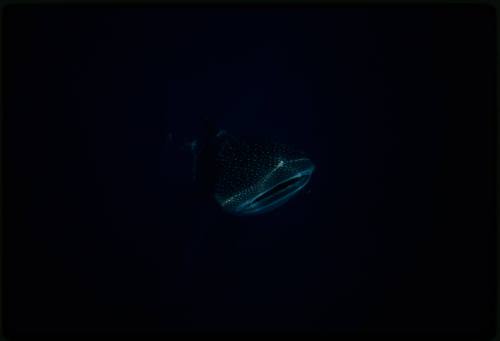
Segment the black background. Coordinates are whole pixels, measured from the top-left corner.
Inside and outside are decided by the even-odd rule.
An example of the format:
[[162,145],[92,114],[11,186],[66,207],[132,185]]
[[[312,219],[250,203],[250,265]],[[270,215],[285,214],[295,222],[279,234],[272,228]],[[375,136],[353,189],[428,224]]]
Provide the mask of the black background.
[[[381,331],[491,333],[494,317],[495,181],[495,11],[487,7],[256,7],[222,8],[10,6],[4,16],[4,193],[5,319],[7,331],[157,331],[202,330]],[[317,168],[306,191],[278,210],[258,217],[232,217],[221,212],[213,202],[198,201],[191,177],[192,158],[185,144],[195,138],[202,116],[210,116],[229,133],[264,136],[305,149]]]

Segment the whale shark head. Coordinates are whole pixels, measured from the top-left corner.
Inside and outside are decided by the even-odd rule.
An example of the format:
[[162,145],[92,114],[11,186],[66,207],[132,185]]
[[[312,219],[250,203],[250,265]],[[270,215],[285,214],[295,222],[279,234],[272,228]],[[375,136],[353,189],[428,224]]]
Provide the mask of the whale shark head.
[[225,212],[238,216],[257,215],[271,211],[285,204],[307,185],[315,168],[311,160],[302,153],[284,144],[235,137],[221,131],[216,137],[216,143],[212,144],[211,153],[211,167],[202,167],[205,177],[208,173],[211,181],[210,191],[215,200]]

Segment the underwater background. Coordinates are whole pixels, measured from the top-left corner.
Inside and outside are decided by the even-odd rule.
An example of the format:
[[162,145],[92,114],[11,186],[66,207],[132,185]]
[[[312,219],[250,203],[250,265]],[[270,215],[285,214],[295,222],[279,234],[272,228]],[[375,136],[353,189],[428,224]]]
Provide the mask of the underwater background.
[[[3,136],[5,323],[8,332],[73,331],[177,331],[228,330],[461,332],[492,334],[495,304],[495,54],[495,16],[490,7],[214,7],[117,7],[9,6],[4,18],[4,103]],[[316,166],[307,187],[282,207],[260,216],[240,217],[227,214],[200,193],[193,182],[193,155],[188,144],[198,137],[202,120],[207,117],[227,133],[266,138],[302,149]]]

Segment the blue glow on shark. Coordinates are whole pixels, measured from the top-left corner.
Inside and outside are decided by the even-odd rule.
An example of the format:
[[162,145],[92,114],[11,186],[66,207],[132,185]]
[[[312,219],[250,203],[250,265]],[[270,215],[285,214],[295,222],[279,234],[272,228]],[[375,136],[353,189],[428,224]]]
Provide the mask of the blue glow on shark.
[[300,153],[283,144],[255,142],[246,141],[225,135],[219,138],[224,138],[216,157],[217,173],[217,179],[215,183],[215,199],[226,212],[236,215],[257,215],[271,211],[283,205],[303,189],[308,183],[315,168],[311,160]]

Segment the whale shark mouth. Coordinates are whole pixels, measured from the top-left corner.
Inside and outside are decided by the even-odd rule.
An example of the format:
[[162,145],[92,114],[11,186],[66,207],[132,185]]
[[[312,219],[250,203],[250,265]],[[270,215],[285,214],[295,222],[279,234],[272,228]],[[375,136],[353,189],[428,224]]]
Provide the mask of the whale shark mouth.
[[305,180],[304,179],[309,176],[298,176],[300,177],[295,177],[282,182],[274,187],[255,198],[252,203],[262,202],[270,199],[271,197],[276,199],[288,193],[292,189],[296,187],[293,185]]
[[239,208],[240,214],[245,215],[260,214],[274,209],[282,205],[299,192],[309,181],[311,176],[310,172],[299,174],[297,174],[277,184],[243,204]]

